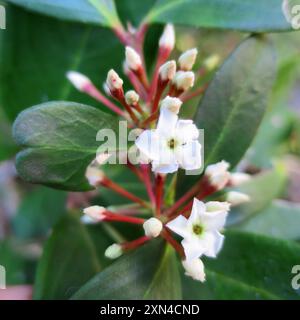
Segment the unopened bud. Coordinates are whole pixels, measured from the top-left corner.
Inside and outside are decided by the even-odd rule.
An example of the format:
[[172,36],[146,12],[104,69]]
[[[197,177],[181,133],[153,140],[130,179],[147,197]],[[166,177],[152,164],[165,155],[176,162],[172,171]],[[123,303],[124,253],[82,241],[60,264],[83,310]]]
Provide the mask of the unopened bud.
[[167,97],[163,99],[161,105],[161,109],[167,109],[172,112],[176,114],[178,114],[181,106],[182,105],[182,101],[179,98],[167,96]]
[[110,91],[113,92],[113,91],[121,89],[123,85],[123,81],[116,72],[112,69],[108,72],[106,83]]
[[177,90],[186,91],[194,85],[195,76],[193,72],[189,71],[179,71],[177,72],[176,72],[173,82]]
[[216,54],[215,54],[213,55],[212,55],[205,59],[203,65],[204,63],[204,65],[208,71],[211,71],[218,67],[218,66],[220,62],[220,56]]
[[249,195],[239,192],[233,191],[231,191],[227,193],[226,197],[226,201],[230,202],[233,206],[236,206],[241,204],[246,203],[250,201],[250,199]]
[[230,209],[230,203],[228,202],[210,201],[206,203],[205,204],[207,213],[208,212],[228,212]]
[[202,282],[206,281],[205,280],[205,276],[204,265],[201,259],[194,259],[192,260],[184,260],[183,259],[182,264],[185,270],[185,275],[189,276],[195,280]]
[[164,29],[163,33],[159,40],[159,47],[164,48],[165,48],[169,51],[172,51],[175,45],[175,32],[173,24],[167,24]]
[[248,174],[241,172],[237,172],[235,173],[231,173],[230,178],[230,184],[233,186],[238,186],[244,183],[249,181],[251,178],[252,177]]
[[125,97],[126,103],[129,105],[133,105],[137,104],[139,100],[139,95],[133,90],[129,90],[131,91],[126,92]]
[[176,71],[176,62],[173,60],[165,63],[160,67],[159,72],[160,77],[162,81],[168,81],[173,79],[175,75]]
[[121,246],[122,245],[117,244],[113,244],[107,248],[105,252],[105,257],[109,258],[110,259],[115,259],[119,257],[123,254],[123,250]]
[[180,56],[178,61],[179,63],[179,67],[181,70],[188,71],[192,69],[197,57],[198,51],[196,48],[185,51],[181,56]]
[[210,184],[218,190],[222,189],[226,186],[229,181],[230,177],[230,173],[228,171],[229,167],[229,163],[226,162],[226,161],[222,161],[208,166],[207,167],[205,171],[205,175],[208,177]]
[[141,59],[138,53],[132,48],[128,46],[127,46],[125,50],[126,63],[129,69],[133,70],[134,71],[138,70],[141,67],[142,63]]
[[107,161],[112,155],[111,153],[104,152],[106,153],[101,153],[97,154],[96,158],[96,162],[100,165],[105,164]]
[[93,220],[96,221],[100,221],[104,220],[105,217],[104,212],[107,210],[103,207],[99,206],[92,206],[85,208],[82,212]]
[[88,167],[86,171],[85,175],[88,181],[91,186],[98,186],[102,182],[105,177],[105,176],[102,170],[98,169],[97,167],[89,166]]
[[66,76],[68,79],[74,86],[77,90],[82,91],[83,91],[86,86],[91,84],[91,80],[89,78],[82,74],[78,72],[74,71],[70,71],[68,72],[67,72]]
[[161,221],[156,218],[153,217],[144,222],[143,226],[145,233],[146,236],[152,237],[154,238],[159,236],[163,228],[163,225]]

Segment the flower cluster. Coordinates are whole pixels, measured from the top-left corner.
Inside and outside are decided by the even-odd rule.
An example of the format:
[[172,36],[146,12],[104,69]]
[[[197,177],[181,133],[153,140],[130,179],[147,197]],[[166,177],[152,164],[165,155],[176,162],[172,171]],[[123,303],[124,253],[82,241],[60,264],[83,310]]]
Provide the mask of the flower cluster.
[[[181,257],[186,274],[196,280],[205,281],[204,266],[201,257],[206,256],[215,258],[223,246],[224,237],[221,232],[225,225],[227,216],[231,205],[237,205],[249,201],[249,196],[235,191],[219,193],[226,188],[238,185],[250,179],[246,173],[229,173],[229,163],[224,161],[207,166],[199,181],[174,203],[170,207],[165,202],[166,175],[177,172],[180,168],[186,170],[195,170],[201,168],[203,161],[201,154],[201,145],[199,141],[199,131],[191,119],[179,119],[179,114],[184,102],[200,95],[206,88],[202,86],[190,93],[188,92],[202,75],[213,70],[218,63],[217,57],[213,56],[206,60],[197,73],[192,71],[198,54],[197,49],[191,49],[181,54],[177,61],[168,60],[175,45],[175,33],[172,24],[167,24],[160,39],[158,54],[151,81],[149,81],[144,62],[142,43],[147,27],[143,26],[138,30],[132,30],[120,37],[125,46],[124,72],[134,88],[124,93],[123,81],[116,71],[112,69],[108,72],[104,87],[107,97],[85,76],[73,71],[68,72],[67,76],[77,89],[92,96],[119,116],[128,120],[128,126],[142,129],[135,143],[140,156],[140,162],[137,166],[127,161],[126,165],[142,182],[149,196],[149,201],[144,200],[113,181],[100,169],[101,164],[111,155],[107,154],[99,155],[87,169],[86,176],[91,186],[108,188],[134,203],[132,206],[124,206],[117,211],[99,206],[92,206],[84,209],[83,223],[99,223],[105,221],[116,221],[141,225],[144,230],[144,236],[132,241],[111,245],[105,252],[106,257],[115,259],[127,251],[138,247],[154,238],[162,237],[176,250]],[[219,198],[215,201],[203,202],[206,197],[211,196],[217,192]],[[150,216],[146,219],[141,216],[141,209]],[[177,236],[183,238],[180,243]]]

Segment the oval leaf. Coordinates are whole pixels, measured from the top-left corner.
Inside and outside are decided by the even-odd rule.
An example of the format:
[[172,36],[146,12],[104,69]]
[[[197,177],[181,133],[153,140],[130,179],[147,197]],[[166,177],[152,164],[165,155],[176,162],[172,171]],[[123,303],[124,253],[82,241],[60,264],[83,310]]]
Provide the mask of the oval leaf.
[[19,145],[26,149],[20,152],[17,156],[17,171],[24,180],[34,183],[38,183],[62,189],[78,191],[81,190],[87,190],[91,188],[85,177],[86,168],[95,157],[98,149],[101,143],[96,141],[96,135],[99,129],[111,129],[117,134],[117,122],[116,118],[91,107],[71,102],[50,102],[33,107],[22,112],[17,118],[14,124],[13,130],[14,138]]
[[107,300],[112,299],[116,300],[121,299],[181,299],[180,276],[177,267],[175,252],[169,247],[164,246],[161,241],[151,241],[150,243],[138,249],[131,254],[126,255],[92,279],[86,284],[74,295],[72,299],[88,299]]
[[282,0],[212,0],[208,1],[204,0],[159,0],[149,13],[148,17],[148,21],[162,22],[166,23],[169,22],[200,27],[230,29],[252,32],[280,31],[285,30],[291,30],[291,24],[287,22],[282,9]]

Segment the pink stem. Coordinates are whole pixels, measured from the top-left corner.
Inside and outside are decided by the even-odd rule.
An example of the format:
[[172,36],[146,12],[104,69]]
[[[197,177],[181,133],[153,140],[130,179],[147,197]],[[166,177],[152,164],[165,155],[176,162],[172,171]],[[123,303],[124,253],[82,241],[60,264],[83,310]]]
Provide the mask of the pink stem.
[[156,202],[155,197],[153,190],[152,184],[150,176],[149,167],[149,165],[141,164],[140,167],[143,174],[145,186],[150,200],[153,206]]

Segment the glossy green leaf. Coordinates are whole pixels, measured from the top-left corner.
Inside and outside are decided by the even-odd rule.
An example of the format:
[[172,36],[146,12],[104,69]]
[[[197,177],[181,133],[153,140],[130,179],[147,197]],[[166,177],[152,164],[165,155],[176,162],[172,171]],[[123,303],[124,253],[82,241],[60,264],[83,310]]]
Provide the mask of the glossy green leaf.
[[[54,229],[44,248],[44,252],[39,264],[34,289],[34,299],[67,299],[83,285],[89,279],[101,270],[101,263],[99,257],[99,252],[103,253],[103,247],[99,245],[101,243],[93,241],[93,237],[89,233],[87,228],[81,224],[77,218],[73,216],[66,216]],[[102,230],[99,234],[102,238],[104,246],[107,242],[107,237]]]
[[205,264],[207,272],[207,281],[203,284],[189,279],[185,277],[183,283],[183,295],[185,299],[289,299],[300,299],[300,291],[292,289],[291,282],[294,275],[291,273],[293,266],[299,264],[300,250],[300,246],[296,243],[258,235],[232,231],[226,233],[225,245],[217,259],[205,259]]
[[17,169],[20,175],[23,179],[33,183],[38,183],[58,188],[77,191],[91,189],[85,177],[86,168],[95,157],[96,153],[102,142],[96,141],[96,134],[101,129],[111,129],[117,133],[117,123],[116,118],[91,107],[75,103],[67,102],[52,102],[33,107],[24,111],[19,115],[14,124],[14,137],[17,143],[25,149],[17,155]]
[[275,200],[269,207],[243,222],[235,227],[239,230],[243,231],[252,232],[279,238],[295,240],[300,240],[300,205],[295,203],[290,202],[281,200]]
[[56,224],[65,212],[66,204],[66,193],[42,187],[39,188],[27,194],[18,208],[16,215],[12,222],[14,232],[18,237],[25,238],[30,238],[45,237],[53,225]]
[[276,31],[291,30],[291,25],[287,21],[282,10],[282,0],[212,0],[208,1],[204,0],[158,0],[148,15],[147,20],[153,22],[172,22],[178,24],[188,25],[198,27],[229,29],[251,32],[257,32]]
[[117,14],[114,2],[113,0],[40,0],[5,0],[9,3],[24,7],[26,9],[64,20],[75,21],[92,24],[97,24],[107,26],[111,26],[118,22]]
[[238,223],[240,223],[251,216],[252,216],[267,208],[271,203],[275,199],[279,197],[283,191],[287,181],[287,173],[285,168],[282,163],[277,163],[273,169],[257,175],[252,178],[249,182],[245,183],[238,187],[234,187],[233,190],[241,192],[246,194],[250,196],[251,201],[247,203],[234,207],[231,210],[227,221],[228,225],[232,225]]
[[274,53],[272,47],[266,38],[262,37],[251,37],[242,42],[238,47],[225,62],[215,76],[208,88],[200,104],[195,120],[202,130],[204,128],[205,142],[205,163],[208,164],[217,162],[221,160],[227,160],[233,168],[240,160],[248,148],[254,137],[265,112],[267,101],[275,76],[275,68]]
[[79,290],[71,299],[95,299],[99,300],[120,299],[181,299],[180,276],[177,267],[176,257],[174,251],[169,247],[164,246],[160,241],[151,241],[151,243],[141,247],[130,254],[128,254],[123,257],[92,279]]

